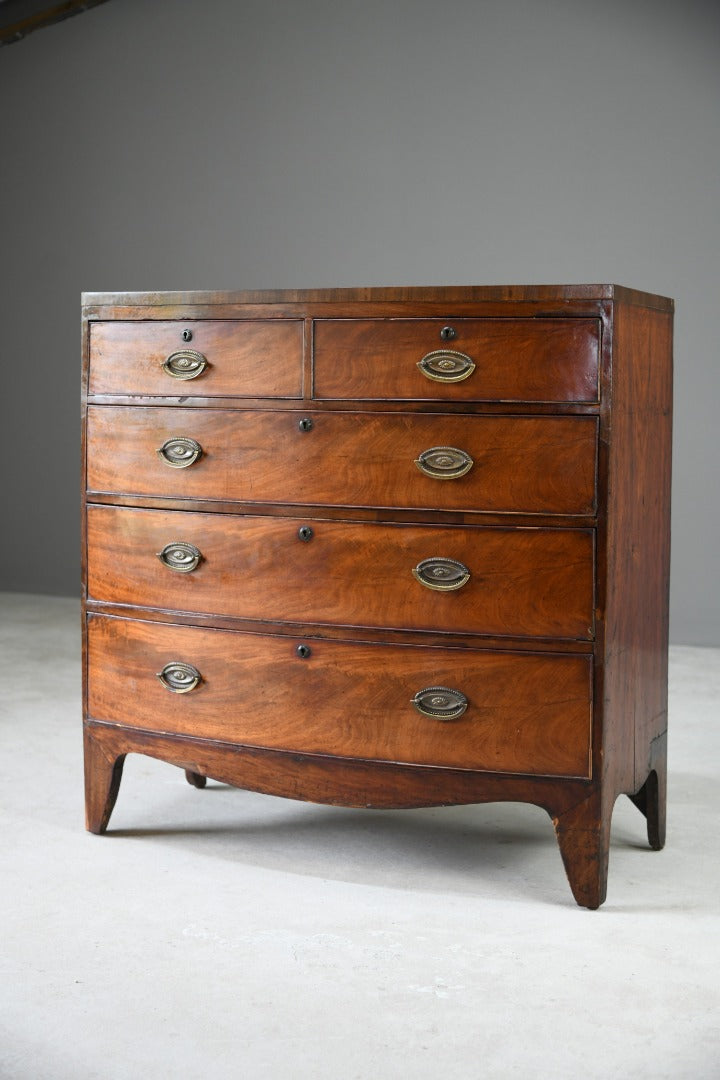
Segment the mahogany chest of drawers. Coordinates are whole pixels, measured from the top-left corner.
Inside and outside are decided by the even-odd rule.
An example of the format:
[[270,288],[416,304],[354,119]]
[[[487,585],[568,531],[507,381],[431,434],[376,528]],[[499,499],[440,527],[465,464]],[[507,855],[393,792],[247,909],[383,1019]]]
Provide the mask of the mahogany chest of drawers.
[[87,828],[104,832],[115,803],[126,753],[141,752],[177,764],[197,787],[208,777],[279,796],[350,806],[397,808],[507,800],[535,802],[552,818],[576,902],[595,909],[605,898],[611,814],[617,794],[627,793],[645,815],[651,847],[663,845],[666,765],[672,301],[616,286],[365,289],[273,292],[85,294],[83,298],[84,688]]

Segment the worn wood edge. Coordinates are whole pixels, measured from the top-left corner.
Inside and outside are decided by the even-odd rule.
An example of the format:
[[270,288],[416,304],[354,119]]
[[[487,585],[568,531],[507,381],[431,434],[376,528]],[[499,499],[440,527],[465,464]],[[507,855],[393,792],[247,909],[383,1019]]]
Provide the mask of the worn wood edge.
[[608,484],[609,453],[612,437],[612,412],[614,329],[616,304],[608,304],[604,313],[600,347],[600,404],[596,450],[596,473],[595,480],[596,500],[594,578],[595,613],[594,626],[595,653],[593,667],[593,681],[592,774],[596,779],[598,793],[605,780],[605,776],[612,754],[606,755],[605,660],[606,649],[607,607]]
[[144,307],[190,305],[255,305],[298,304],[333,302],[362,303],[421,301],[451,302],[514,301],[523,302],[548,301],[605,300],[622,299],[626,302],[671,311],[674,302],[669,298],[613,284],[576,284],[572,285],[514,285],[364,287],[226,291],[81,292],[83,307],[115,305]]
[[133,752],[153,757],[180,768],[240,788],[274,796],[329,805],[374,809],[405,809],[501,801],[516,801],[540,806],[553,817],[587,798],[594,783],[586,778],[471,771],[435,766],[375,761],[270,749],[175,734],[171,735],[123,727],[90,717],[84,722],[87,733],[100,744],[107,759]]
[[135,509],[155,509],[161,511],[185,511],[225,515],[283,517],[307,522],[316,521],[370,522],[376,524],[395,525],[482,528],[539,528],[582,529],[595,527],[595,514],[558,515],[476,510],[463,511],[415,510],[395,508],[379,508],[309,504],[282,504],[197,500],[90,491],[88,495],[87,506],[120,506]]
[[385,286],[291,289],[157,291],[131,291],[108,292],[83,291],[81,295],[83,306],[115,304],[133,306],[155,306],[191,304],[239,304],[325,303],[352,302],[364,303],[422,301],[472,301],[613,299],[613,285],[540,285],[534,286],[512,285],[507,286]]
[[571,656],[593,659],[595,655],[594,643],[590,640],[543,638],[501,637],[497,635],[477,635],[448,632],[320,624],[316,623],[296,624],[228,617],[211,614],[184,612],[173,609],[154,609],[103,602],[88,598],[86,605],[86,622],[95,618],[152,624],[157,623],[202,629],[216,629],[224,632],[266,638],[294,639],[345,644],[388,644],[426,651],[432,649],[495,654],[499,653],[556,658]]
[[371,624],[260,618],[197,611],[104,600],[88,596],[86,603],[86,615],[103,615],[136,621],[167,623],[201,628],[226,630],[277,637],[311,639],[319,641],[352,641],[370,644],[380,643],[459,648],[465,651],[486,651],[561,653],[593,655],[594,638],[541,634],[504,634],[479,631],[433,630],[396,626],[380,626]]
[[[89,305],[82,310],[90,322],[113,321],[158,321],[173,322],[189,320],[226,321],[339,320],[351,321],[399,319],[408,320],[408,302],[401,300],[385,300],[374,303],[370,312],[366,302],[349,300],[264,303],[215,303],[211,300],[205,303],[141,305],[124,305],[120,303]],[[413,314],[411,318],[416,321],[459,319],[509,321],[542,319],[567,320],[599,319],[612,300],[584,299],[540,300],[444,300],[436,298],[412,301]]]
[[82,316],[80,330],[80,359],[81,393],[80,426],[80,507],[80,543],[81,655],[81,688],[83,716],[87,715],[88,687],[87,610],[87,585],[88,563],[87,540],[87,397],[90,369],[90,336],[88,320]]
[[[669,519],[661,515],[663,533],[660,541],[660,526],[651,534],[644,526],[638,535],[638,523],[631,518],[619,530],[612,486],[613,474],[617,483],[621,470],[613,469],[610,453],[620,454],[621,460],[631,460],[636,451],[629,434],[635,431],[635,416],[652,412],[654,438],[664,429],[668,447],[664,473],[660,474],[656,462],[650,480],[655,491],[663,483],[667,500],[666,513],[670,511],[672,479],[673,353],[673,309],[653,312],[643,333],[639,335],[640,346],[633,338],[634,323],[647,315],[625,297],[614,308],[612,322],[613,354],[610,364],[612,399],[611,437],[607,463],[605,525],[607,547],[602,574],[606,579],[605,622],[618,622],[620,612],[638,608],[654,626],[662,626],[662,633],[651,651],[661,656],[660,671],[639,670],[629,662],[631,656],[647,656],[648,644],[643,636],[647,622],[637,616],[615,630],[615,640],[598,639],[598,659],[602,651],[604,685],[601,707],[608,719],[603,721],[603,744],[613,746],[623,728],[613,720],[616,709],[630,709],[632,759],[615,752],[605,755],[604,785],[631,797],[643,785],[654,766],[646,764],[656,752],[655,738],[666,738],[667,720],[670,560],[671,536]],[[664,556],[664,584],[653,600],[657,607],[648,612],[649,596],[629,598],[626,592],[618,593],[614,582],[623,565],[619,553],[638,548],[645,559],[656,542]],[[659,365],[665,365],[659,378],[667,378],[666,396],[661,394],[662,380],[650,389]],[[661,707],[650,709],[645,700],[648,694],[652,697],[660,686]],[[645,371],[642,389],[632,386],[630,372]],[[641,695],[634,702],[629,686],[642,686]],[[622,764],[626,759],[633,772],[621,775]],[[655,353],[649,350],[655,334]],[[660,558],[656,551],[653,562]]]
[[[272,515],[276,508],[291,511],[278,516],[321,518],[326,511],[338,510],[341,519],[347,519],[349,513],[361,515],[356,519],[391,523],[402,522],[425,524],[463,524],[459,515],[465,516],[465,523],[489,524],[528,521],[527,527],[544,527],[543,522],[568,523],[568,527],[583,527],[592,523],[595,516],[595,507],[585,512],[549,515],[545,512],[532,513],[526,511],[506,510],[438,510],[428,507],[394,508],[390,506],[355,506],[351,504],[283,503],[265,503],[249,501],[231,503],[226,500],[194,499],[179,499],[172,497],[113,492],[87,489],[88,504],[130,506],[141,508],[174,509],[216,513],[242,513],[245,507],[253,515]],[[417,514],[424,514],[423,521],[417,521]]]
[[505,399],[477,398],[454,401],[416,397],[390,398],[357,397],[331,398],[314,397],[309,395],[261,397],[246,395],[188,395],[184,397],[170,397],[159,395],[88,393],[88,406],[121,406],[176,408],[210,408],[228,410],[296,411],[301,413],[310,407],[319,412],[377,411],[390,413],[422,410],[424,414],[497,415],[598,415],[600,401],[556,401],[525,398]]
[[30,33],[62,21],[68,18],[82,13],[107,1],[105,0],[65,0],[65,2],[53,4],[45,4],[41,10],[15,19],[11,23],[0,22],[0,46],[12,44],[21,40]]

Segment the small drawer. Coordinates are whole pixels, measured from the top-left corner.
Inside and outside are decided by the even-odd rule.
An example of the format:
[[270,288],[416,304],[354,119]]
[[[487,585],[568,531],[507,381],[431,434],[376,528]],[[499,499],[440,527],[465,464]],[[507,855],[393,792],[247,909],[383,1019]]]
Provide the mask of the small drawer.
[[157,497],[300,505],[319,505],[571,515],[592,514],[595,503],[597,421],[595,417],[425,415],[421,414],[263,411],[92,406],[88,408],[88,491]]
[[93,719],[149,730],[303,753],[509,773],[585,777],[589,775],[592,664],[590,656],[458,650],[286,638],[92,616],[88,628],[89,714]]
[[376,320],[317,320],[314,325],[314,397],[327,399],[561,402],[596,403],[599,395],[600,320],[593,318],[536,319]]
[[520,529],[387,525],[283,517],[241,516],[96,506],[88,506],[88,596],[99,601],[288,623],[308,623],[480,634],[590,640],[593,634],[593,531],[584,529]]
[[303,323],[298,320],[190,321],[104,321],[90,323],[90,363],[89,396],[144,396],[297,398],[302,396]]

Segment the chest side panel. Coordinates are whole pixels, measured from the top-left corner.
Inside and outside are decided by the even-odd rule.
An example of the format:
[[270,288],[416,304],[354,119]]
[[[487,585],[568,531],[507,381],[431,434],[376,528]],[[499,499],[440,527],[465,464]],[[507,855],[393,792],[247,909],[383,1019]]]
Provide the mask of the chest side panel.
[[616,751],[610,760],[618,790],[633,791],[646,779],[651,741],[667,729],[667,662],[669,595],[671,440],[672,404],[672,314],[621,304],[615,312],[612,406],[607,499],[607,611],[604,708],[606,741]]

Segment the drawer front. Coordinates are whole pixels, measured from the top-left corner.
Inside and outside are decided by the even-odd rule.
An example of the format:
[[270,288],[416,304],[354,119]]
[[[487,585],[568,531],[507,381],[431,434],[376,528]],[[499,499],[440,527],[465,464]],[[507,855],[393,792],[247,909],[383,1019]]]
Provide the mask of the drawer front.
[[302,396],[303,323],[299,320],[231,321],[190,321],[93,322],[90,327],[90,395],[207,396],[297,398]]
[[[321,399],[408,399],[462,401],[597,402],[600,334],[598,319],[321,320],[314,323],[314,395]],[[449,340],[442,340],[442,330],[455,332]]]
[[[88,410],[88,490],[163,497],[286,504],[540,513],[575,515],[593,513],[595,503],[597,420],[593,417],[479,417],[413,414],[254,412],[202,409],[91,406]],[[177,436],[193,440],[199,449],[188,452],[189,467],[171,467],[156,451]],[[444,462],[472,462],[466,473],[451,480],[423,473],[416,463],[443,476]],[[173,445],[165,453],[176,454]]]
[[[294,639],[149,623],[95,616],[88,619],[89,713],[92,718],[150,730],[216,739],[256,746],[345,757],[537,775],[588,776],[591,724],[591,658],[581,655],[505,653],[320,641],[309,641],[310,655],[300,658]],[[422,715],[412,702],[422,690],[445,687],[466,699],[466,711],[454,720]],[[172,680],[171,664],[191,664],[201,682],[189,692],[171,692],[157,676]],[[419,699],[424,709],[443,708],[441,691]]]
[[593,621],[593,535],[590,530],[472,528],[373,524],[90,506],[88,510],[88,590],[91,598],[107,602],[274,621],[591,640]]

